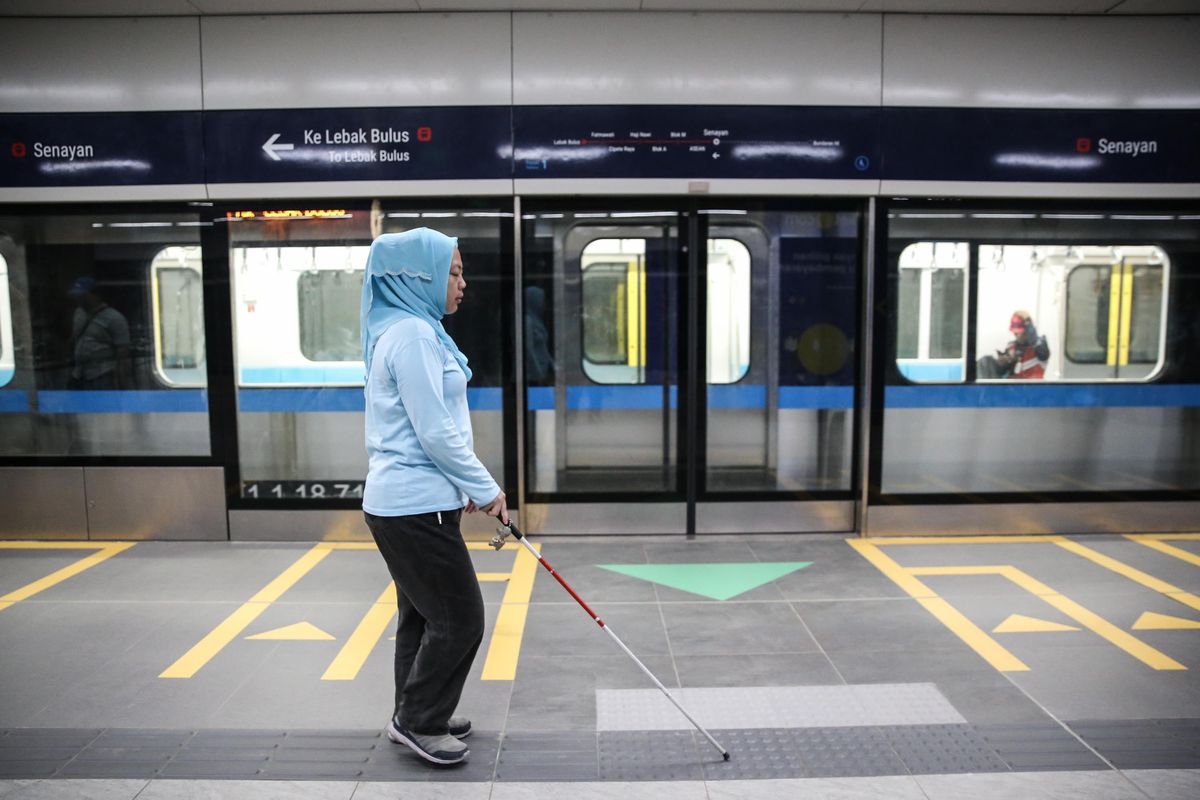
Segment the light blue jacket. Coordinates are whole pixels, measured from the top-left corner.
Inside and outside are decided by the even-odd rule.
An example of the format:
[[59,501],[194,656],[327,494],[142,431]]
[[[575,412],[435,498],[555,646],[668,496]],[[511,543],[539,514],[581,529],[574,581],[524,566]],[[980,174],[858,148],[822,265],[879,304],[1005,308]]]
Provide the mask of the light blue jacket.
[[500,488],[473,452],[473,439],[466,392],[467,378],[453,354],[442,343],[431,324],[417,317],[407,317],[391,324],[376,340],[366,382],[366,441],[370,464],[362,508],[375,516],[401,516],[462,508],[468,498],[482,508],[498,496]]

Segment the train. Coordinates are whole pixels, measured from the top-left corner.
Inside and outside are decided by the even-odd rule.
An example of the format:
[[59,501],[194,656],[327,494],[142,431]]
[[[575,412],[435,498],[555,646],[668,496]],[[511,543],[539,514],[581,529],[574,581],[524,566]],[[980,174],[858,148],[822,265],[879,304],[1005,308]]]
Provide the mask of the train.
[[[514,12],[147,19],[143,42],[106,20],[14,20],[10,35],[41,42],[63,25],[101,41],[115,70],[148,98],[173,86],[175,98],[90,106],[47,96],[0,118],[9,131],[42,145],[58,116],[77,127],[179,125],[182,161],[104,164],[96,152],[41,149],[39,176],[10,166],[0,198],[0,468],[12,493],[53,490],[77,499],[42,528],[95,539],[133,528],[148,538],[363,538],[357,507],[366,470],[358,300],[371,239],[425,225],[459,238],[468,286],[464,308],[445,322],[476,372],[468,391],[476,448],[533,533],[749,534],[787,532],[914,534],[1177,531],[1200,519],[1200,169],[1191,133],[1200,129],[1192,16],[1129,19],[805,14],[547,14]],[[315,80],[359,64],[365,52],[410,81],[385,85],[383,96]],[[50,53],[17,52],[3,63],[31,85],[56,74]],[[266,99],[238,78],[238,64],[266,62],[287,98]],[[208,66],[170,65],[158,41],[196,36]],[[1095,53],[1150,40],[1163,55],[1158,64],[1111,63]],[[439,73],[426,60],[448,41],[469,42],[470,58]],[[210,528],[169,512],[181,485]],[[1039,47],[1067,35],[1095,46],[1072,57]],[[356,44],[342,52],[300,60],[296,44]],[[975,54],[967,69],[945,71],[945,42]],[[690,39],[727,48],[710,64],[684,45]],[[812,47],[772,56],[769,44],[792,36]],[[113,182],[106,169],[179,175]],[[1043,93],[1015,97],[1022,74]],[[392,34],[412,52],[387,55]],[[660,56],[636,44],[666,43]]]

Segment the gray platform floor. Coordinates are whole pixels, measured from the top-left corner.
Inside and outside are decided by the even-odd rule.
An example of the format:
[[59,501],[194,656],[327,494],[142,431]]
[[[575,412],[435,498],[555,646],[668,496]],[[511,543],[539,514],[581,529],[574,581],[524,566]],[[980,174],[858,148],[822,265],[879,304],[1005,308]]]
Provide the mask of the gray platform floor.
[[[893,567],[883,571],[841,537],[786,536],[743,539],[547,539],[542,553],[734,756],[727,764],[540,567],[521,602],[516,551],[473,551],[487,610],[487,630],[460,708],[475,724],[470,762],[454,769],[433,769],[380,735],[392,703],[390,620],[377,602],[388,584],[386,569],[373,549],[330,549],[306,571],[292,565],[312,559],[313,544],[143,542],[58,581],[55,576],[98,550],[0,546],[0,798],[348,797],[533,798],[565,796],[638,798],[915,797],[1200,798],[1200,540],[1170,540],[1171,553],[1125,537],[1071,537],[1087,554],[1047,541],[879,543]],[[161,677],[178,659],[224,630],[190,677]],[[605,569],[601,565],[676,565],[654,575],[677,587]],[[756,584],[755,567],[782,562],[812,564]],[[747,582],[727,600],[704,596],[731,575]],[[501,663],[520,611],[515,671]],[[989,642],[1018,660],[1023,669],[998,669]],[[928,590],[914,596],[906,574]]]

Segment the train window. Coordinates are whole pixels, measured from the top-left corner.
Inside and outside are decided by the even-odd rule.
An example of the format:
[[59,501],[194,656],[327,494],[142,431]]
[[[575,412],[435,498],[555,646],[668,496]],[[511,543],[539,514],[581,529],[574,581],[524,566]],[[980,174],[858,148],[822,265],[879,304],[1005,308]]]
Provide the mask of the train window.
[[328,268],[311,270],[299,276],[297,283],[298,298],[300,349],[304,356],[312,361],[357,361],[361,359],[359,308],[365,265],[369,247],[314,248],[314,262],[327,264]]
[[[502,370],[511,347],[501,326],[503,282],[513,269],[500,242],[512,216],[486,204],[462,201],[464,208],[385,209],[382,202],[358,201],[321,211],[250,210],[229,216],[230,260],[234,309],[239,461],[242,498],[304,502],[323,499],[360,500],[368,464],[363,438],[364,376],[359,325],[361,287],[372,237],[427,226],[458,238],[468,282],[465,311],[442,321],[468,358],[474,373],[468,392],[476,453],[498,479],[504,471]],[[296,208],[323,208],[321,201],[307,201]]]
[[179,270],[199,269],[200,228],[211,224],[194,211],[87,209],[65,211],[24,207],[19,213],[0,214],[0,250],[5,262],[0,301],[0,371],[11,375],[0,397],[0,455],[30,457],[208,456],[210,451],[207,397],[199,382],[183,377],[187,369],[202,373],[205,360],[198,283],[193,294]]
[[646,294],[645,239],[597,239],[588,244],[581,254],[582,292],[582,363],[585,374],[596,383],[623,384],[645,383]]
[[975,386],[918,386],[891,375],[884,390],[880,490],[883,495],[973,495],[1030,493],[1038,498],[1057,493],[1196,490],[1195,424],[1186,415],[1196,406],[1200,364],[1195,308],[1200,307],[1200,273],[1196,271],[1200,224],[1194,201],[1180,208],[1131,200],[1132,209],[1114,208],[1112,203],[1071,207],[1058,201],[1039,208],[1037,200],[990,207],[964,201],[940,207],[918,202],[893,201],[888,208],[889,290],[897,289],[901,277],[896,258],[914,242],[955,241],[970,242],[968,357],[974,359]]
[[1068,359],[1077,364],[1104,363],[1108,336],[1107,291],[1112,271],[1110,266],[1080,265],[1072,270],[1067,279],[1067,292],[1068,310],[1065,341],[1065,352]]
[[370,244],[308,245],[302,241],[294,245],[275,246],[262,244],[235,248],[232,257],[238,303],[238,352],[240,382],[244,385],[303,385],[311,382],[351,384],[362,383],[362,359],[358,317],[361,287]]
[[746,375],[750,365],[750,309],[751,255],[745,244],[735,239],[713,238],[708,240],[707,255],[708,288],[707,297],[707,384],[729,384],[738,382]]
[[154,326],[154,370],[160,381],[172,386],[203,386],[207,384],[204,327],[201,248],[193,246],[174,246],[161,249],[151,264]]
[[962,382],[965,377],[965,307],[969,248],[966,242],[918,242],[907,246],[900,255],[897,306],[897,367],[906,378],[914,382]]
[[0,387],[7,385],[13,378],[15,371],[15,365],[12,332],[12,311],[10,303],[7,260],[0,253]]
[[1165,339],[1164,318],[1168,259],[1162,249],[1152,246],[1044,245],[984,245],[979,246],[979,293],[977,367],[978,379],[1097,380],[1147,380],[1159,370]]
[[1166,257],[1159,248],[1149,247],[1090,248],[1089,258],[1100,263],[1080,263],[1070,269],[1067,280],[1066,358],[1074,364],[1103,364],[1113,368],[1114,378],[1131,365],[1156,364],[1160,360],[1165,292]]

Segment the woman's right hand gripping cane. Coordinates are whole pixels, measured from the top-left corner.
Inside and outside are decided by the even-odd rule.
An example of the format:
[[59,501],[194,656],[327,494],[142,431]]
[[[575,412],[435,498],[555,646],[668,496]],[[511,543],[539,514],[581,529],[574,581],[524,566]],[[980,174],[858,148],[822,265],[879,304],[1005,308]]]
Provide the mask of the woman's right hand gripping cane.
[[[504,491],[500,491],[500,493],[488,504],[481,509],[485,514],[496,517],[505,525],[509,525],[508,511],[506,501],[506,495]],[[473,511],[473,505],[469,503],[467,511]]]

